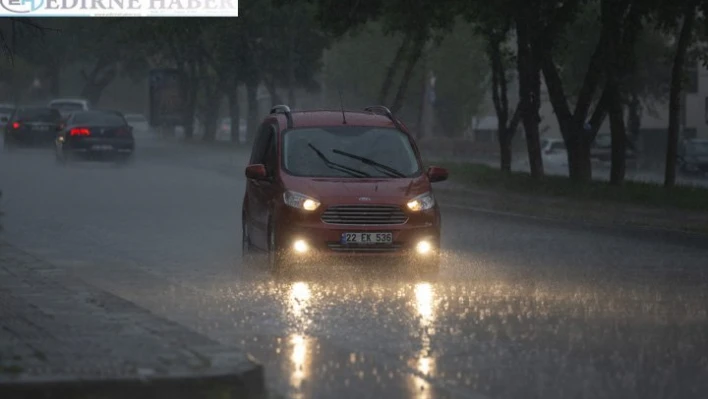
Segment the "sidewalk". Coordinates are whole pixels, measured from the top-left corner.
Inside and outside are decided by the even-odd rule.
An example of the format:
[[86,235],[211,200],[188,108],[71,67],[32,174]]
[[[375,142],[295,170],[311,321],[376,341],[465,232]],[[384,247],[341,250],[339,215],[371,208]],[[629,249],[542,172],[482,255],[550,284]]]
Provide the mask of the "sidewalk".
[[225,347],[184,327],[158,317],[132,303],[98,289],[70,276],[66,272],[0,241],[0,398],[169,398],[265,398],[263,369],[244,354],[232,348]]

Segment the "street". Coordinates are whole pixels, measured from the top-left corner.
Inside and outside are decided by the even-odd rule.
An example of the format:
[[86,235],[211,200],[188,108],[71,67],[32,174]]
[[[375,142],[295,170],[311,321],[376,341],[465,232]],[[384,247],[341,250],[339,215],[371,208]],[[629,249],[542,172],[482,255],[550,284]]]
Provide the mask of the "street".
[[92,163],[58,167],[50,150],[26,150],[0,154],[0,179],[3,238],[96,286],[223,343],[239,346],[265,365],[268,388],[291,398],[582,398],[708,398],[708,335],[708,269],[708,246],[691,241],[667,240],[619,232],[594,230],[447,207],[442,200],[444,262],[439,276],[426,279],[402,269],[382,269],[333,265],[317,269],[294,270],[277,279],[257,265],[247,267],[241,264],[241,202],[243,197],[245,154],[203,149],[174,150],[173,146],[142,138],[135,163],[124,167]]

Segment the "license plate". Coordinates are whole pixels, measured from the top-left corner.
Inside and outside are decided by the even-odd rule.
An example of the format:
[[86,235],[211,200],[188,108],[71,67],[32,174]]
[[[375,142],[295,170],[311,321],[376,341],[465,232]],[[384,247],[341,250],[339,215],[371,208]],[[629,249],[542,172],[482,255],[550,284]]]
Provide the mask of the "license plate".
[[343,233],[341,237],[341,244],[360,244],[364,245],[369,244],[391,244],[393,241],[392,233]]
[[113,146],[109,145],[94,145],[90,148],[95,151],[109,151],[113,150]]

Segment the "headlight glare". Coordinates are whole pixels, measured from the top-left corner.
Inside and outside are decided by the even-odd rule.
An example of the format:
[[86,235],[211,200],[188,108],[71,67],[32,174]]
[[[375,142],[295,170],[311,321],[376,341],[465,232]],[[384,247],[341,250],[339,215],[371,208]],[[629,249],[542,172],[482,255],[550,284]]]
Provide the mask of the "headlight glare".
[[320,206],[320,202],[315,199],[300,193],[295,192],[291,191],[286,191],[283,196],[285,204],[291,207],[300,209],[308,211],[314,211]]
[[434,196],[429,192],[424,194],[423,194],[414,198],[407,203],[407,207],[412,211],[417,212],[430,209],[434,207],[435,203]]

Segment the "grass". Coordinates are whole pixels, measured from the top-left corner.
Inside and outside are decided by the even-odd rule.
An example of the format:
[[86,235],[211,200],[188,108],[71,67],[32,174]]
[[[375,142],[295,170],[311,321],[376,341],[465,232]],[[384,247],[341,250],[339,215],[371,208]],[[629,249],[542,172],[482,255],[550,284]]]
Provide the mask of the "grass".
[[678,186],[668,189],[660,185],[652,183],[627,181],[621,186],[613,186],[606,182],[595,181],[587,183],[576,183],[563,176],[546,176],[540,181],[531,178],[528,173],[515,172],[508,174],[489,166],[469,163],[439,163],[435,164],[447,168],[450,173],[450,180],[471,188],[484,189],[542,196],[547,196],[599,202],[607,201],[658,208],[669,208],[694,211],[708,212],[708,188],[691,186]]

